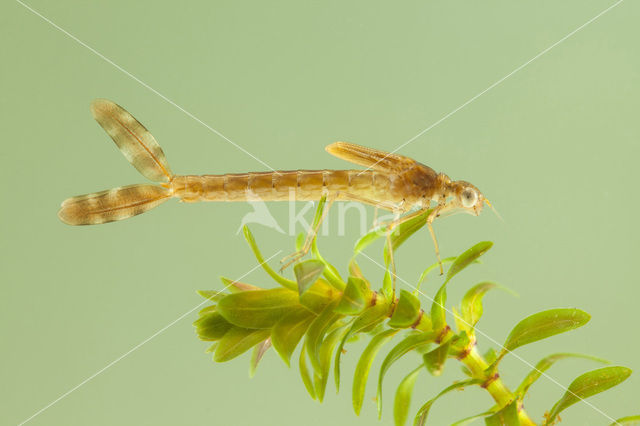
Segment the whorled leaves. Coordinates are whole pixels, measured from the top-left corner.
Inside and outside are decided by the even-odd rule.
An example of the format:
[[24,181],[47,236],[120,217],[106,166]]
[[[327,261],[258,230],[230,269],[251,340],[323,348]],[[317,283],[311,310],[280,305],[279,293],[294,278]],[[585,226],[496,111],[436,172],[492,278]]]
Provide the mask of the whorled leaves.
[[[446,258],[443,263],[450,264],[444,280],[432,299],[431,308],[426,313],[416,293],[401,289],[396,295],[388,268],[385,279],[377,283],[366,279],[355,260],[356,256],[374,241],[386,235],[388,227],[381,227],[359,239],[349,264],[348,280],[343,281],[336,268],[320,255],[314,238],[312,242],[312,258],[294,265],[295,279],[291,280],[277,273],[265,262],[249,229],[245,226],[244,234],[256,258],[266,272],[281,287],[266,289],[222,278],[228,292],[204,291],[199,293],[212,304],[201,310],[194,324],[199,338],[212,343],[208,350],[217,362],[229,361],[253,348],[249,371],[253,374],[271,345],[288,366],[297,348],[299,352],[298,366],[303,383],[310,397],[323,401],[331,370],[338,390],[340,385],[342,358],[345,353],[360,350],[352,384],[352,400],[354,411],[359,414],[365,400],[365,389],[372,371],[377,371],[377,409],[382,414],[385,378],[396,362],[411,355],[420,365],[408,373],[404,372],[394,398],[393,415],[395,426],[404,425],[409,416],[414,387],[422,371],[438,377],[449,358],[461,361],[467,378],[448,386],[424,403],[414,416],[414,425],[425,425],[430,409],[437,399],[454,390],[476,385],[484,387],[498,403],[481,414],[461,420],[455,424],[466,424],[474,419],[484,417],[487,424],[533,424],[522,408],[521,401],[538,378],[557,361],[566,358],[584,358],[601,362],[605,360],[579,354],[559,353],[546,357],[526,376],[514,392],[508,391],[497,372],[500,359],[514,349],[584,325],[591,317],[579,309],[553,309],[531,315],[514,326],[497,355],[493,348],[482,356],[476,349],[475,326],[483,314],[482,297],[498,284],[483,281],[470,289],[461,300],[460,311],[453,310],[457,332],[446,320],[447,284],[492,247],[491,241],[478,243],[457,257]],[[579,375],[546,416],[546,423],[551,424],[563,410],[585,398],[608,389],[626,380],[632,371],[624,367],[607,367]],[[426,216],[419,215],[399,226],[387,239],[384,254],[387,266],[391,249],[396,249],[412,234],[424,225]],[[365,347],[351,346],[358,336],[372,335]],[[620,423],[631,424],[638,416],[620,418]],[[426,269],[417,285],[438,265],[434,264]],[[314,219],[315,224],[321,217],[320,208]],[[374,369],[378,357],[380,366]]]

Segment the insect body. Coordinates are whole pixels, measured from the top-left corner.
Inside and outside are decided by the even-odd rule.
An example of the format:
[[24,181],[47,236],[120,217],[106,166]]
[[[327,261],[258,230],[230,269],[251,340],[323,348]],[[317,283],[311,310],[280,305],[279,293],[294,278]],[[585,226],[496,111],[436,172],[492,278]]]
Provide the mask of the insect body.
[[[437,244],[431,224],[435,218],[444,213],[459,210],[477,215],[481,212],[484,202],[490,205],[479,190],[467,181],[452,181],[449,177],[407,157],[380,151],[344,142],[329,144],[326,149],[331,155],[368,168],[364,170],[303,170],[196,176],[173,174],[159,145],[149,131],[122,107],[108,100],[98,99],[91,104],[92,115],[110,136],[127,159],[143,176],[159,184],[137,184],[70,198],[63,202],[58,215],[63,222],[72,225],[91,225],[121,220],[143,213],[174,197],[186,202],[213,201],[224,202],[261,200],[266,201],[317,200],[325,196],[331,201],[343,200],[356,201],[401,214],[417,208],[419,211],[434,207],[426,221],[438,252]],[[406,215],[395,222],[400,223],[410,215]]]

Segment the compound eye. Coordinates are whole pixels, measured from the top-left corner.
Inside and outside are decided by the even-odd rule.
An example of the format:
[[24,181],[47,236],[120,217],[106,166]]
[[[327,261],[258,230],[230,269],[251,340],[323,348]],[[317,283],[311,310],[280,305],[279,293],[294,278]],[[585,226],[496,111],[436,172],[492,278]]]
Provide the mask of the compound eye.
[[469,208],[473,207],[476,203],[478,199],[478,195],[476,191],[474,189],[468,188],[469,189],[465,189],[462,193],[462,199],[461,199],[463,207],[468,208]]

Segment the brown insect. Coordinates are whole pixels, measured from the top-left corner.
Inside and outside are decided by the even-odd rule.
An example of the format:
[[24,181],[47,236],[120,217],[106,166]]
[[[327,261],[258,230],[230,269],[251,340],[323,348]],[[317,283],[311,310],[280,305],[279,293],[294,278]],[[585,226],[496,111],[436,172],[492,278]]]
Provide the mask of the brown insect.
[[[127,159],[143,176],[159,184],[137,184],[70,198],[63,202],[58,215],[63,222],[72,225],[92,225],[122,220],[145,212],[174,197],[186,202],[210,201],[225,202],[261,200],[265,201],[318,200],[326,196],[329,206],[333,201],[346,200],[359,202],[397,213],[396,219],[388,229],[433,207],[426,220],[439,261],[439,251],[432,224],[435,218],[445,213],[463,211],[477,216],[488,201],[473,184],[463,181],[452,181],[447,175],[440,173],[410,158],[344,142],[336,142],[326,147],[327,152],[339,158],[366,167],[366,170],[299,170],[216,175],[176,175],[171,171],[161,148],[149,131],[122,107],[108,100],[98,99],[91,103],[92,115],[110,136]],[[317,229],[311,231],[302,250],[289,257],[287,266],[306,254]],[[418,211],[403,216],[399,216],[414,209]]]

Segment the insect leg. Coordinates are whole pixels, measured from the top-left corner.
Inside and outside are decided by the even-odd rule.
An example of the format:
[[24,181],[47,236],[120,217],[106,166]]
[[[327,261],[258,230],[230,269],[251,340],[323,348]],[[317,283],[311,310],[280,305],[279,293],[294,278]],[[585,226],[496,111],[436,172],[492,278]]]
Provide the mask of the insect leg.
[[427,219],[427,225],[431,236],[434,243],[435,251],[436,256],[438,260],[440,271],[440,275],[443,275],[443,267],[442,263],[438,244],[432,225],[433,220],[437,217],[440,211],[445,207],[441,204],[434,208],[434,209],[429,215]]
[[283,266],[279,269],[281,273],[283,271],[292,264],[297,262],[308,253],[311,248],[313,241],[316,237],[321,224],[326,217],[330,208],[338,195],[337,192],[328,196],[326,204],[323,208],[322,214],[317,224],[312,228],[308,232],[303,245],[300,250],[289,255],[282,259]]
[[389,203],[381,202],[363,197],[350,193],[342,191],[338,191],[327,196],[327,201],[320,219],[314,228],[309,230],[302,248],[298,251],[287,256],[280,261],[284,264],[280,269],[281,272],[292,264],[298,261],[308,253],[317,234],[317,232],[322,222],[326,217],[331,206],[338,199],[348,201],[354,201],[372,205],[377,208],[382,208],[388,210],[397,210],[397,206],[393,205]]

